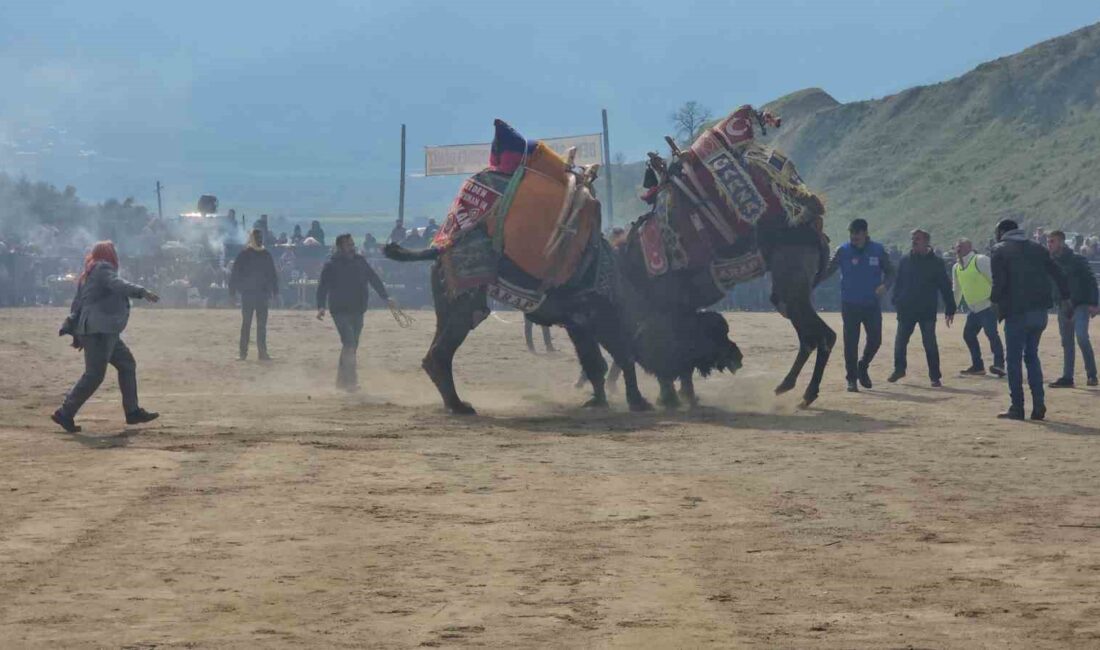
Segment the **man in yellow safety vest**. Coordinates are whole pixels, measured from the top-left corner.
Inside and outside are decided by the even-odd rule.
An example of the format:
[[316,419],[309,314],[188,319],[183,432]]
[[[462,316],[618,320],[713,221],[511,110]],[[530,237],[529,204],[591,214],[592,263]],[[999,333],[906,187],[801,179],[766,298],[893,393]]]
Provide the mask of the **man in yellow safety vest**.
[[971,366],[961,373],[965,375],[984,375],[986,372],[978,339],[978,331],[984,330],[993,354],[993,362],[988,371],[999,377],[1004,377],[1004,348],[998,331],[996,314],[991,302],[992,276],[990,257],[974,252],[971,240],[963,238],[956,243],[955,252],[958,260],[953,267],[953,288],[960,307],[964,301],[969,311],[963,330],[963,337],[971,356]]

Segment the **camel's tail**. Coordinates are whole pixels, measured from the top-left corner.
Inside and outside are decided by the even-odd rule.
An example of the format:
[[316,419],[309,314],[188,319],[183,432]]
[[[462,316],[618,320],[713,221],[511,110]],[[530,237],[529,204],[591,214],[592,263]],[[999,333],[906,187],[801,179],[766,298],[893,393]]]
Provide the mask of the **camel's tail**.
[[396,243],[392,242],[387,244],[383,248],[383,253],[385,257],[392,260],[401,262],[422,261],[434,260],[438,258],[441,252],[438,248],[427,248],[422,250],[416,251],[408,249]]

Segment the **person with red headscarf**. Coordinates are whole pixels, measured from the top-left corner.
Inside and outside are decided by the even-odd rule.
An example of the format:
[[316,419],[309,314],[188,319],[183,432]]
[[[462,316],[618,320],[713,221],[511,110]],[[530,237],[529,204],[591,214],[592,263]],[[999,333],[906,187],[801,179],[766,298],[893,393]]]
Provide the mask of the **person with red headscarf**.
[[120,337],[128,322],[131,298],[142,298],[155,303],[160,297],[141,286],[126,281],[118,275],[119,261],[113,242],[101,241],[96,244],[85,259],[84,268],[69,314],[59,334],[73,336],[73,347],[83,350],[85,362],[84,374],[68,393],[62,406],[54,412],[51,419],[71,434],[82,430],[74,421],[77,412],[98,388],[104,379],[108,364],[116,367],[125,416],[127,424],[139,424],[155,420],[159,415],[139,407],[137,391],[136,363],[132,354]]

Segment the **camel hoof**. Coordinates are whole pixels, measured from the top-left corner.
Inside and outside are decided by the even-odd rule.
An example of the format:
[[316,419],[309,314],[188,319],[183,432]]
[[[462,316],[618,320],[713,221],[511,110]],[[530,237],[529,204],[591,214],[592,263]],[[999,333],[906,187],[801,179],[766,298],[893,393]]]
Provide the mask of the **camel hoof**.
[[689,409],[697,409],[700,405],[700,400],[694,395],[681,395],[681,399],[686,404]]
[[477,413],[475,408],[468,402],[463,401],[453,405],[449,405],[448,410],[451,414],[458,415],[476,415]]
[[793,389],[796,385],[794,381],[785,381],[775,388],[775,395],[780,395],[788,392]]
[[639,400],[631,401],[629,405],[630,410],[634,412],[647,412],[653,410],[653,406],[644,398]]
[[679,398],[675,396],[667,398],[662,397],[658,399],[658,404],[663,408],[668,411],[676,410],[681,406],[681,402]]
[[594,397],[584,403],[583,408],[600,409],[605,409],[609,407],[608,401],[604,398]]
[[803,409],[807,409],[815,402],[819,395],[805,395],[803,399],[799,404],[799,408]]

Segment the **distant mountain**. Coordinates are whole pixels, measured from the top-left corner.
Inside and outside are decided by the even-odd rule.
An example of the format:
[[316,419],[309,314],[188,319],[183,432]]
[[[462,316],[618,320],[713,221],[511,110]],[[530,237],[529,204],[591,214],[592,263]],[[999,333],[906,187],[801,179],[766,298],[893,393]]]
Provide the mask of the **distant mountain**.
[[[880,99],[841,104],[821,89],[811,88],[782,97],[763,106],[784,118],[783,128],[770,131],[770,142],[792,157],[809,186],[827,196],[827,229],[834,238],[845,236],[846,223],[858,216],[870,220],[873,236],[884,241],[904,242],[912,228],[920,226],[932,231],[935,246],[946,249],[958,236],[968,236],[980,244],[990,237],[996,220],[1011,215],[1027,225],[1093,233],[1100,232],[1100,23],[982,65],[958,78],[934,85],[917,87]],[[643,169],[641,165],[623,166],[618,184],[639,186]]]

